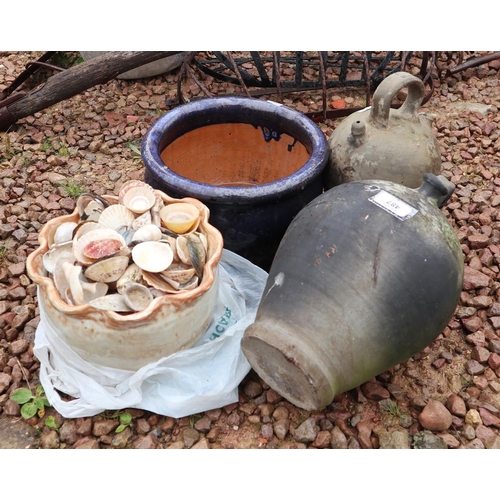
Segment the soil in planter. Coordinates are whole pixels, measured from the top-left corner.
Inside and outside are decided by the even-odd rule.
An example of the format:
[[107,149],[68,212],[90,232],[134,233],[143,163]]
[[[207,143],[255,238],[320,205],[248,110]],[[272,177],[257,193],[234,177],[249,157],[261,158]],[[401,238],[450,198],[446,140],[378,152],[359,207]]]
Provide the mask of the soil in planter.
[[242,187],[270,183],[291,175],[298,170],[308,161],[310,154],[302,143],[285,133],[279,134],[266,128],[243,123],[225,123],[210,125],[193,130],[176,139],[161,152],[161,157],[165,165],[175,173],[192,181],[217,186]]

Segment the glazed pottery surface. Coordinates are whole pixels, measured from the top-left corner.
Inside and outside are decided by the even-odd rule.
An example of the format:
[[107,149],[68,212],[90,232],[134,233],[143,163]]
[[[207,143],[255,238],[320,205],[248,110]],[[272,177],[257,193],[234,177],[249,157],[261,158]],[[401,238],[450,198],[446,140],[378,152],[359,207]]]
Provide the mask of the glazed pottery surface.
[[[424,97],[424,85],[420,79],[406,72],[397,72],[385,78],[375,91],[371,107],[351,114],[337,126],[329,140],[330,156],[328,166],[325,171],[325,183],[327,189],[345,182],[373,179],[386,180],[414,188],[420,186],[424,173],[440,174],[441,156],[439,145],[431,127],[432,119],[418,111]],[[391,102],[398,92],[406,86],[409,93],[400,109],[391,109]]]
[[257,99],[237,97],[215,97],[185,104],[168,112],[153,124],[142,142],[142,156],[146,167],[145,180],[154,187],[174,197],[189,196],[200,200],[210,208],[211,223],[223,233],[225,247],[267,270],[281,239],[293,217],[308,203],[323,191],[323,173],[329,154],[327,141],[321,130],[303,114],[276,103]]
[[[202,203],[194,199],[187,198],[183,200],[195,205],[200,210],[201,218],[199,229],[208,239],[208,255],[200,285],[192,290],[157,297],[142,311],[124,315],[112,311],[97,309],[88,304],[73,306],[63,301],[56,289],[53,280],[47,276],[43,263],[43,256],[48,250],[48,238],[55,227],[65,222],[80,222],[78,212],[50,220],[43,228],[39,236],[40,246],[27,258],[27,270],[30,277],[38,286],[39,302],[47,325],[84,360],[98,365],[128,370],[137,370],[147,364],[191,346],[203,335],[211,320],[218,300],[218,264],[222,254],[223,242],[220,232],[208,222],[209,211]],[[157,192],[166,204],[176,201],[163,193]],[[117,203],[118,197],[104,196],[111,203]]]
[[463,273],[463,257],[459,242],[452,226],[438,208],[452,193],[454,186],[442,177],[426,174],[424,183],[417,191],[389,181],[356,181],[333,188],[317,198],[301,211],[288,228],[275,257],[254,324],[247,328],[242,343],[243,352],[256,372],[275,390],[295,405],[307,409],[320,409],[329,404],[336,395],[359,385],[419,352],[440,334],[453,315],[462,289]]

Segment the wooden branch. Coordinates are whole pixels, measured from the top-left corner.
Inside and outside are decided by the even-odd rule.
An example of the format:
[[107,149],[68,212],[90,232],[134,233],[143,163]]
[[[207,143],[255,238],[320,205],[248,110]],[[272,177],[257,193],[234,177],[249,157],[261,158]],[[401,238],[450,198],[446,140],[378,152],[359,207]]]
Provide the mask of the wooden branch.
[[5,130],[19,119],[44,109],[56,103],[73,96],[96,85],[104,83],[116,77],[120,74],[153,61],[178,54],[181,51],[129,51],[127,52],[112,52],[104,54],[56,74],[48,79],[44,84],[6,106],[0,109],[0,130]]

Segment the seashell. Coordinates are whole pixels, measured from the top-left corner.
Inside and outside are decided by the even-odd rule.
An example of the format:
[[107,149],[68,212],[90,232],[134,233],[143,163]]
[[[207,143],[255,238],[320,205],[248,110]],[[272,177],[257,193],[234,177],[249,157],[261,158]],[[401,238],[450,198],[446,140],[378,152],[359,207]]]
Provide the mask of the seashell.
[[188,245],[188,241],[185,236],[181,236],[176,239],[176,250],[179,260],[186,265],[191,266],[192,264],[187,245]]
[[160,216],[160,212],[164,205],[164,202],[160,195],[156,195],[155,203],[154,204],[150,211],[152,219],[152,223],[153,223],[159,227],[163,226],[162,225]]
[[131,228],[135,220],[135,214],[126,207],[122,205],[117,204],[111,205],[103,210],[98,220],[99,224],[105,227],[116,230],[123,227],[127,228]]
[[129,264],[129,256],[117,255],[110,257],[101,259],[87,267],[83,274],[86,278],[96,282],[109,283],[115,282],[123,275]]
[[142,272],[138,265],[132,262],[126,269],[120,278],[117,280],[116,285],[118,292],[129,283],[140,283],[143,279]]
[[132,240],[135,232],[131,227],[127,226],[121,226],[117,228],[116,227],[116,232],[121,236],[122,236],[125,241],[126,244],[129,245],[132,243]]
[[83,299],[82,304],[88,304],[92,300],[106,295],[108,290],[108,286],[104,283],[94,282],[96,283],[89,283],[81,280],[81,284],[83,292]]
[[48,241],[49,247],[71,241],[73,238],[73,232],[77,226],[77,222],[64,222],[59,225],[54,227],[48,236]]
[[146,241],[160,241],[162,238],[162,233],[159,227],[153,224],[149,224],[141,227],[133,234],[131,241],[132,243],[137,242],[135,243]]
[[166,270],[161,272],[162,277],[166,278],[180,284],[184,284],[191,280],[195,274],[195,268],[182,263],[177,263],[173,262]]
[[91,300],[89,304],[98,309],[119,312],[132,312],[132,309],[127,305],[123,296],[119,293],[113,293]]
[[118,252],[123,245],[118,239],[112,238],[108,238],[106,239],[96,240],[98,241],[93,240],[85,245],[82,250],[84,256],[94,261],[114,254]]
[[198,232],[193,233],[200,239],[206,252],[207,250],[208,252],[208,242],[207,238],[204,233]]
[[89,220],[85,220],[80,222],[76,227],[73,234],[73,243],[75,243],[80,237],[89,232],[94,230],[101,229],[105,229],[98,222]]
[[173,237],[169,235],[163,234],[162,233],[162,237],[161,241],[168,243],[171,247],[173,252],[173,261],[178,262],[180,261],[179,257],[177,253],[176,245],[176,241],[177,237]]
[[146,212],[136,217],[133,223],[132,224],[132,229],[135,231],[142,227],[153,223],[152,220],[151,211],[146,211]]
[[79,238],[73,245],[73,251],[78,262],[84,265],[89,265],[101,258],[112,255],[119,252],[124,247],[126,247],[126,243],[123,237],[115,231],[107,228],[89,231]]
[[179,236],[176,241],[176,248],[180,261],[185,264],[193,266],[197,275],[201,278],[206,260],[206,249],[201,238],[196,234],[188,234],[184,236]]
[[160,297],[166,295],[167,293],[161,290],[156,289],[154,288],[150,288],[150,290],[154,298]]
[[172,293],[179,292],[193,289],[197,287],[199,283],[199,279],[198,276],[194,276],[188,281],[182,284],[174,280],[170,279],[166,277],[162,274],[159,275],[176,291],[169,292]]
[[111,204],[108,201],[101,197],[95,194],[91,193],[82,193],[78,198],[76,203],[78,212],[81,220],[92,220],[96,221],[99,217],[103,210]]
[[137,283],[128,283],[120,292],[124,298],[125,303],[134,311],[138,312],[144,309],[152,302],[154,298],[150,290],[145,286],[141,284]]
[[55,263],[55,267],[53,273],[53,277],[54,285],[59,294],[64,301],[68,302],[68,292],[70,289],[69,282],[65,271],[66,267],[63,263],[68,263],[71,265],[75,264],[76,260],[72,252],[66,251],[62,251],[59,255]]
[[72,240],[71,241],[57,245],[53,245],[52,248],[45,253],[42,258],[42,261],[45,269],[48,273],[53,274],[54,272],[56,263],[60,255],[68,252],[72,254],[73,246]]
[[153,273],[157,273],[163,271],[169,267],[173,260],[173,251],[169,244],[159,241],[148,241],[139,243],[132,249],[132,259],[143,271],[147,271]]
[[118,198],[118,203],[122,204],[123,206],[123,198],[127,192],[129,190],[136,187],[143,187],[145,186],[150,187],[148,184],[143,181],[135,179],[127,181],[120,187]]
[[85,304],[96,298],[106,295],[109,287],[104,283],[94,282],[96,283],[90,283],[86,281],[82,274],[82,267],[77,265],[73,265],[68,262],[64,262],[62,267],[65,271],[67,279],[68,280],[72,298],[75,305],[80,305]]
[[146,184],[142,186],[133,187],[127,190],[123,197],[122,203],[127,208],[136,214],[142,214],[150,210],[154,205],[156,198],[153,188]]
[[179,293],[179,291],[177,290],[162,277],[161,273],[153,273],[146,271],[142,271],[143,278],[146,283],[155,290],[157,290],[166,293]]
[[160,219],[165,227],[178,234],[184,234],[197,228],[200,218],[200,211],[196,206],[190,203],[178,202],[180,203],[172,203],[163,207],[160,211]]

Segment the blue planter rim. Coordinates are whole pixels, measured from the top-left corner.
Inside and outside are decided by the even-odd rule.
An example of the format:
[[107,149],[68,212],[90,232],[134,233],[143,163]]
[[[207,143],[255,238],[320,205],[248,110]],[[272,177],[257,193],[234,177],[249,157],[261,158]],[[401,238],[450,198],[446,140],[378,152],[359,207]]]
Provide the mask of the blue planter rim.
[[[249,203],[262,202],[284,196],[289,196],[302,189],[322,174],[327,162],[329,153],[327,140],[320,128],[304,114],[278,103],[254,98],[238,97],[212,97],[181,105],[168,112],[153,123],[143,139],[141,150],[143,160],[150,174],[160,185],[164,184],[174,189],[184,196],[190,196],[198,199],[228,203]],[[265,118],[279,122],[283,132],[288,134],[300,141],[311,151],[309,159],[302,167],[292,174],[272,182],[253,186],[237,187],[216,186],[191,180],[176,173],[167,168],[160,156],[161,151],[175,139],[192,130],[216,123],[256,123]],[[166,144],[164,139],[167,133],[175,135]],[[174,130],[184,130],[176,134]],[[245,117],[241,118],[243,108]]]

